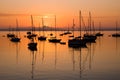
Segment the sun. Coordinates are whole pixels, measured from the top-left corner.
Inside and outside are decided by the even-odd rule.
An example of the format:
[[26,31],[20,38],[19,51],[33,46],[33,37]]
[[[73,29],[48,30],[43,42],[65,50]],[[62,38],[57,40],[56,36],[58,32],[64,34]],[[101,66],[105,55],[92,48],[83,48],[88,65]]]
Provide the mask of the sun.
[[46,15],[44,16],[42,17],[44,18],[50,18]]

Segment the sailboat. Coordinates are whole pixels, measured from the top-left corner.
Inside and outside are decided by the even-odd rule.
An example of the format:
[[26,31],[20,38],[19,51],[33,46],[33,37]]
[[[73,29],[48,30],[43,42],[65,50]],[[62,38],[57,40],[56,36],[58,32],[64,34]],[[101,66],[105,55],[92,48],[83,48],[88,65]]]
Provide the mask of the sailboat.
[[30,32],[27,32],[27,38],[30,39],[33,37],[36,37],[38,35],[36,34],[35,33],[35,28],[33,22],[33,16],[31,14],[31,20],[32,28],[32,32],[28,31]]
[[68,30],[63,33],[64,35],[71,34],[73,33],[69,31],[69,24],[68,26]]
[[57,39],[56,28],[56,15],[55,18],[55,37],[51,37],[49,40],[48,38],[49,42],[58,43],[62,40],[61,39]]
[[43,16],[42,18],[42,25],[43,29],[42,27],[43,31],[42,29],[43,35],[38,37],[38,40],[45,41],[46,39],[44,31],[44,26],[45,28],[44,23]]
[[16,18],[16,28],[17,26],[16,31],[16,35],[10,39],[12,42],[20,42],[20,38],[18,36],[18,20]]
[[[80,38],[72,38],[74,39],[69,39],[68,42],[68,46],[71,47],[86,47],[86,41]],[[81,10],[79,13],[79,23],[80,25],[79,24],[80,30],[80,37],[81,35]],[[74,24],[74,23],[73,22],[73,24]]]
[[88,27],[90,28],[89,33],[84,34],[84,35],[83,39],[87,42],[95,42],[96,38],[97,39],[96,35],[92,34],[91,31],[92,33],[91,26],[91,13],[89,11],[89,16]]
[[99,32],[95,34],[97,35],[95,36],[101,37],[99,36],[103,36],[103,34],[101,32],[101,23],[99,23]]
[[11,26],[9,26],[9,32],[7,35],[8,38],[13,37],[15,37],[15,34],[14,33],[10,33],[12,30],[11,31]]
[[[32,40],[30,41],[32,42],[28,43],[28,48],[32,50],[37,50],[37,44],[38,43],[34,42],[34,37],[32,35],[30,39]],[[33,19],[31,14],[31,22],[33,28]],[[31,35],[33,34],[32,32]],[[32,29],[32,31],[33,31],[33,30]]]
[[120,33],[118,33],[117,26],[118,28],[118,24],[116,20],[116,33],[112,34],[112,37],[120,37]]

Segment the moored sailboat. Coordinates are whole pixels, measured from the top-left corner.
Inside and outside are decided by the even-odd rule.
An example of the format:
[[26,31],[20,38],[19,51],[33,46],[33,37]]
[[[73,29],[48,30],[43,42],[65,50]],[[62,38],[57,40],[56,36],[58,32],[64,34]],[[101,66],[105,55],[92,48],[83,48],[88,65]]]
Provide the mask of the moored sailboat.
[[[80,37],[80,38],[76,38],[74,37],[73,39],[69,39],[68,42],[68,46],[71,47],[86,47],[86,41],[84,40]],[[80,31],[80,35],[81,37],[81,10],[79,13],[79,23]],[[73,24],[74,26],[74,22],[73,20]]]
[[15,37],[15,35],[12,30],[10,25],[9,27],[9,33],[7,35],[8,38],[13,37]]
[[32,28],[31,32],[29,32],[31,31],[27,32],[27,38],[30,39],[37,36],[37,34],[35,34],[35,29],[33,21],[33,16],[31,14],[31,24],[32,24],[31,28]]
[[49,37],[51,38],[47,40],[49,40],[49,42],[58,43],[62,40],[57,38],[56,29],[56,15],[55,18],[55,37]]
[[17,26],[16,30],[16,34],[13,38],[12,36],[10,40],[13,42],[20,42],[20,38],[18,36],[18,20],[16,18],[16,28]]
[[112,34],[112,37],[120,37],[120,33],[118,33],[118,22],[116,20],[116,33]]
[[47,40],[46,39],[44,31],[44,26],[45,28],[44,23],[43,16],[42,19],[42,27],[43,31],[42,29],[43,35],[38,37],[38,40],[43,41]]
[[95,34],[97,35],[95,36],[101,37],[99,36],[103,36],[103,33],[101,33],[101,23],[99,23],[99,32]]
[[89,30],[89,34],[87,31],[86,35],[85,33],[83,39],[87,42],[95,42],[96,38],[97,39],[96,35],[91,33],[92,32],[91,27],[91,13],[89,11],[89,17],[88,26],[90,29]]

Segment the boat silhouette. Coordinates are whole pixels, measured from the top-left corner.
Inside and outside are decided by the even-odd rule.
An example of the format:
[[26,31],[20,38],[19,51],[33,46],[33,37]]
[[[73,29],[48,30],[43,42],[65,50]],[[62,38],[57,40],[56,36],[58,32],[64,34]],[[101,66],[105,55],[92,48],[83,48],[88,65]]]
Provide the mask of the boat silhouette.
[[19,32],[18,27],[18,20],[16,18],[16,34],[13,38],[12,36],[10,40],[13,42],[20,42],[20,38],[18,36],[18,30]]
[[56,15],[55,17],[55,37],[49,37],[51,38],[47,40],[50,40],[48,41],[54,43],[58,43],[62,40],[57,38],[56,29]]
[[120,33],[118,33],[118,22],[116,20],[116,33],[112,34],[112,37],[120,37]]
[[[80,37],[80,38],[78,37],[73,37],[73,38],[68,40],[68,46],[71,47],[86,47],[86,41],[84,40]],[[80,35],[81,37],[81,10],[79,13],[79,21],[80,27],[79,25],[80,29]],[[74,18],[73,21],[73,28],[75,26],[74,22]]]
[[42,29],[43,35],[38,37],[38,40],[43,41],[47,40],[46,39],[44,31],[45,24],[44,26],[44,20],[42,16]]

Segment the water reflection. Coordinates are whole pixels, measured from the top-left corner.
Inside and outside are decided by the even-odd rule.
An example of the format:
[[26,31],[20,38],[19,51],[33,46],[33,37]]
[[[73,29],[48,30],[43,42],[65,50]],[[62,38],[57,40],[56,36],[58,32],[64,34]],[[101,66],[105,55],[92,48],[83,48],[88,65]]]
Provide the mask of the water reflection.
[[18,65],[19,55],[20,50],[19,43],[15,43],[16,47],[16,62]]
[[33,49],[29,48],[30,52],[32,55],[31,68],[32,66],[31,73],[31,79],[34,80],[34,76],[35,72],[33,71],[35,71],[35,67],[37,54],[37,49],[35,48]]
[[[0,51],[1,51],[0,56],[0,80],[28,80],[29,78],[33,80],[100,80],[100,79],[104,80],[108,80],[112,78],[112,77],[119,80],[120,78],[119,76],[118,76],[120,72],[119,66],[120,68],[120,56],[118,55],[120,52],[119,47],[120,41],[119,43],[120,38],[107,37],[109,33],[105,32],[106,34],[102,37],[98,37],[96,41],[96,43],[87,43],[87,48],[80,48],[82,47],[76,48],[72,47],[68,47],[68,45],[62,45],[58,43],[49,43],[49,41],[48,40],[44,41],[40,41],[36,40],[37,44],[38,42],[38,47],[37,45],[36,49],[32,49],[28,48],[27,43],[28,45],[29,40],[23,36],[22,35],[26,34],[26,32],[21,32],[21,43],[14,43],[10,42],[8,38],[4,37],[0,37],[0,46],[1,44]],[[62,36],[63,40],[66,41],[67,41],[69,37],[66,36]],[[48,34],[51,32],[47,32]],[[74,33],[77,34],[77,32]]]

